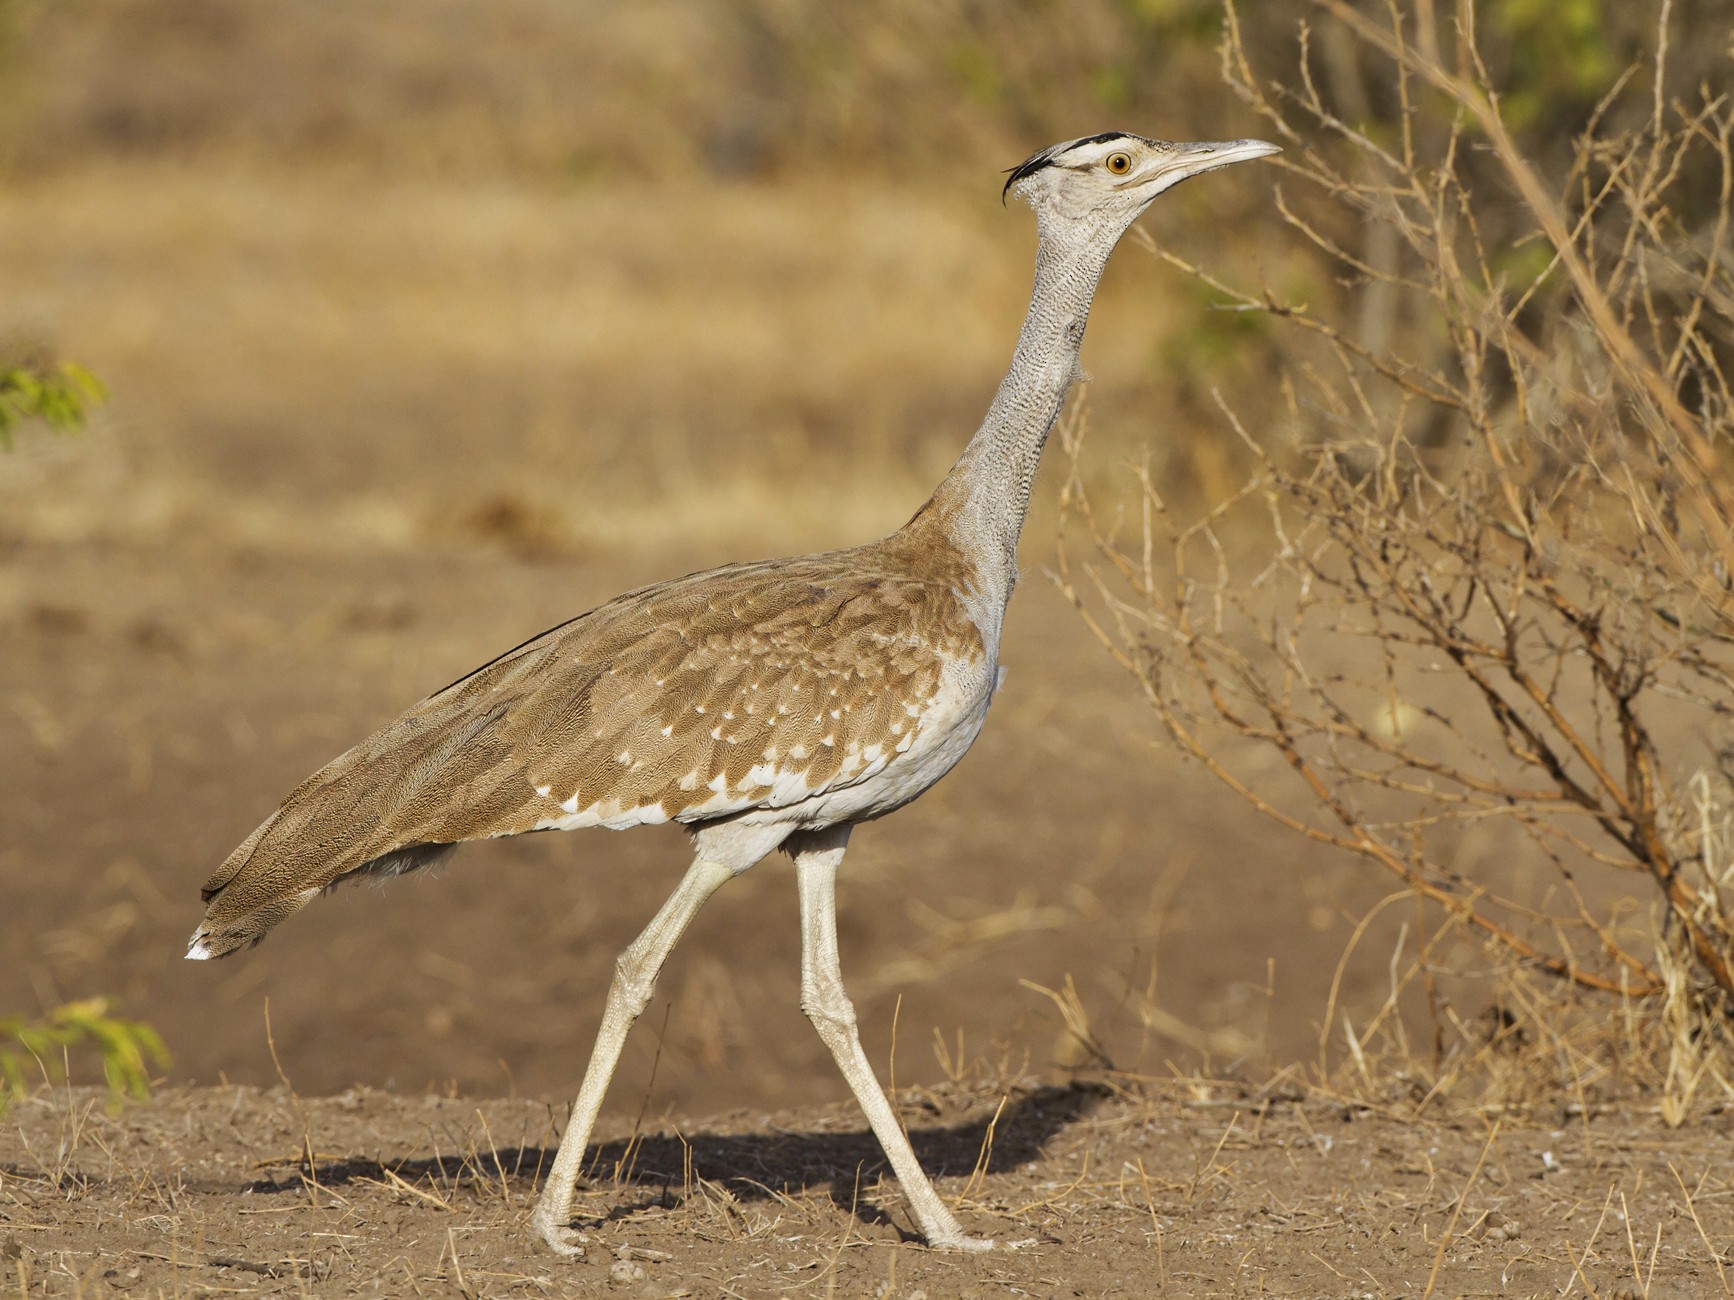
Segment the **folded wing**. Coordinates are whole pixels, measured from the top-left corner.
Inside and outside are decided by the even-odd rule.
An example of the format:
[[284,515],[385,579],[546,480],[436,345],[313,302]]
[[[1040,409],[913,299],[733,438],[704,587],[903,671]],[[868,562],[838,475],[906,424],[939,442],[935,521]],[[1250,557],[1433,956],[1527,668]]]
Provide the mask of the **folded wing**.
[[793,825],[803,803],[877,775],[911,748],[944,689],[945,663],[979,648],[979,637],[951,590],[877,571],[857,552],[717,570],[634,592],[543,634],[417,705],[309,778],[220,866],[203,888],[208,911],[192,945],[195,955],[218,956],[250,944],[312,897],[348,876],[397,874],[425,865],[461,841],[547,829],[618,828],[670,820],[693,824],[761,808],[791,808]]

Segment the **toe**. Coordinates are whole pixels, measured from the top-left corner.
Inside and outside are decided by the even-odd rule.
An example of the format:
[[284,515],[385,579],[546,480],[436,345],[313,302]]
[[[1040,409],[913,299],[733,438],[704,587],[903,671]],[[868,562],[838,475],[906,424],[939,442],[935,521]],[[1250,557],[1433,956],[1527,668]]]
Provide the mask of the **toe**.
[[534,1221],[535,1230],[540,1239],[555,1253],[568,1258],[584,1256],[587,1238],[583,1234],[567,1226],[538,1219]]
[[957,1252],[985,1252],[995,1248],[995,1243],[992,1239],[972,1236],[960,1233],[931,1239],[929,1244],[932,1249]]

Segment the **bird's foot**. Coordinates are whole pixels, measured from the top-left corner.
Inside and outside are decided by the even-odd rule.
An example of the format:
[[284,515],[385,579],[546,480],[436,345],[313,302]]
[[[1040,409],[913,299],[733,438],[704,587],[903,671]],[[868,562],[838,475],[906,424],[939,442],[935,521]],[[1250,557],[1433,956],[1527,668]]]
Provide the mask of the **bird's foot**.
[[951,1234],[937,1234],[928,1240],[929,1247],[936,1250],[975,1253],[993,1250],[1019,1250],[1038,1246],[1042,1239],[1033,1237],[1006,1241],[998,1241],[992,1238],[976,1237],[959,1231]]
[[928,1238],[928,1244],[931,1249],[943,1251],[976,1253],[996,1249],[996,1242],[990,1238],[977,1237],[959,1232],[952,1234],[937,1234]]
[[532,1225],[538,1237],[555,1253],[568,1258],[583,1257],[586,1253],[587,1237],[571,1227],[539,1213],[532,1216]]

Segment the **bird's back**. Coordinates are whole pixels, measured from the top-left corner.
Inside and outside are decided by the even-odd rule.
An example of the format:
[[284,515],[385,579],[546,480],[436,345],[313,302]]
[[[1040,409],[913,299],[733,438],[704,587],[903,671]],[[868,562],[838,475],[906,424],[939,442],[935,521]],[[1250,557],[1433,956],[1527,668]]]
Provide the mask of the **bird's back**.
[[954,764],[981,726],[991,675],[987,644],[966,603],[971,573],[948,555],[940,530],[913,526],[879,543],[821,555],[725,567],[632,592],[545,633],[426,699],[309,778],[218,869],[203,888],[209,910],[193,941],[193,955],[220,956],[252,943],[317,893],[346,877],[412,871],[458,842],[545,829],[616,828],[673,820],[691,825],[746,815],[773,817],[793,829],[875,816],[912,799]]

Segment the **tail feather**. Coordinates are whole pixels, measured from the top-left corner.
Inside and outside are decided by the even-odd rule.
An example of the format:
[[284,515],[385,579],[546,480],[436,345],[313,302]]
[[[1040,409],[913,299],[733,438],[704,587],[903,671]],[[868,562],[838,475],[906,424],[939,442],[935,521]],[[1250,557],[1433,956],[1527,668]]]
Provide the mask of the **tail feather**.
[[201,891],[208,911],[189,944],[189,958],[220,957],[258,943],[266,932],[320,894],[343,880],[362,877],[386,878],[427,867],[467,839],[531,829],[535,819],[527,813],[533,794],[509,741],[497,733],[505,707],[469,692],[448,692],[429,700],[311,776],[213,872]]
[[[679,663],[691,650],[680,633],[665,631],[711,599],[701,585],[681,580],[661,588],[646,588],[532,639],[433,695],[307,779],[215,870],[202,889],[207,914],[191,939],[189,958],[219,957],[258,942],[267,931],[335,883],[359,876],[386,877],[422,868],[466,840],[522,833],[546,826],[563,805],[541,794],[530,777],[528,756],[557,738],[588,762],[589,712],[598,683],[611,673],[613,657],[643,643],[663,644]],[[666,600],[668,610],[652,617],[644,607],[651,596]]]

